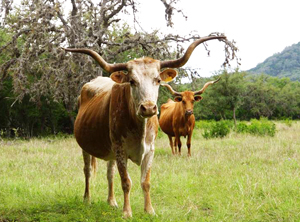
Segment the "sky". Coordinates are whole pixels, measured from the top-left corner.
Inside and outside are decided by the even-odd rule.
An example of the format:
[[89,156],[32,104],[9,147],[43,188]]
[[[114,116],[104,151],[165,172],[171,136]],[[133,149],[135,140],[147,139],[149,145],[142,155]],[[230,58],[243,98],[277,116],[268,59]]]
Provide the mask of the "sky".
[[[235,0],[180,0],[176,5],[176,9],[181,9],[188,18],[186,21],[181,14],[176,12],[173,19],[174,27],[169,29],[166,25],[165,16],[164,12],[165,8],[160,0],[140,0],[138,19],[145,30],[150,31],[154,29],[158,29],[164,34],[170,33],[182,35],[187,35],[192,32],[202,36],[206,36],[213,32],[217,32],[224,33],[229,40],[234,40],[239,50],[238,57],[241,58],[241,66],[238,67],[242,71],[248,70],[252,68],[274,54],[282,51],[286,47],[300,42],[300,0],[253,0],[249,1]],[[210,51],[209,58],[203,46],[198,46],[194,51],[190,59],[184,67],[197,69],[198,73],[203,77],[211,76],[220,70],[225,58],[224,48],[224,44],[216,40],[208,41],[208,47]],[[132,22],[132,18],[124,16],[124,22],[128,23]],[[236,61],[232,61],[231,66],[233,69],[237,67]],[[96,4],[99,0],[91,0]],[[189,44],[185,44],[187,49]],[[16,3],[21,0],[15,0]]]
[[[241,60],[240,71],[248,70],[252,68],[274,54],[282,51],[286,47],[300,42],[300,11],[300,0],[254,0],[250,1],[232,0],[182,0],[177,4],[177,8],[183,10],[184,14],[189,17],[186,21],[178,12],[174,19],[174,28],[166,28],[166,23],[164,19],[164,8],[162,4],[159,0],[155,0],[147,1],[143,0],[139,7],[140,12],[138,18],[142,25],[148,31],[154,29],[158,29],[164,33],[170,33],[182,35],[187,35],[194,30],[201,36],[206,36],[213,32],[217,32],[224,33],[229,40],[235,40],[236,45],[239,49],[238,56]],[[208,46],[211,52],[209,58],[203,46],[198,46],[195,50],[185,67],[196,68],[200,68],[199,73],[202,77],[210,76],[221,69],[221,66],[224,60],[224,44],[216,40],[208,41]],[[231,68],[237,67],[236,61],[231,61]]]

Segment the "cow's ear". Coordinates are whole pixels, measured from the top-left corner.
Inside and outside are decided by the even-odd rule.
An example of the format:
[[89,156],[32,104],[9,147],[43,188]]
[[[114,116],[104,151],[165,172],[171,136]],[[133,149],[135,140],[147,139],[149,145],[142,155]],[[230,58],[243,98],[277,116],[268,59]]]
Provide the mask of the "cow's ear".
[[124,83],[129,81],[128,75],[127,75],[122,71],[116,71],[118,72],[113,72],[110,76],[110,78],[114,81],[118,83]]
[[174,99],[174,101],[179,102],[183,101],[182,100],[182,97],[180,96],[176,96]]
[[199,101],[203,99],[202,98],[200,95],[195,95],[197,96],[194,96],[195,101]]
[[177,71],[173,69],[167,69],[163,70],[160,74],[160,78],[161,76],[162,81],[167,82],[171,81],[172,80],[176,77],[177,73]]

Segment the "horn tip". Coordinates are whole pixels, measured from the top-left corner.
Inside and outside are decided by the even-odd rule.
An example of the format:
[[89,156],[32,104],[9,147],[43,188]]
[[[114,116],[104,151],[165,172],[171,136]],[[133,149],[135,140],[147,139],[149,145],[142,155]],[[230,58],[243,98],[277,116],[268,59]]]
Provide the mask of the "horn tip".
[[218,82],[221,78],[222,77],[217,77],[219,78],[212,83],[214,83]]

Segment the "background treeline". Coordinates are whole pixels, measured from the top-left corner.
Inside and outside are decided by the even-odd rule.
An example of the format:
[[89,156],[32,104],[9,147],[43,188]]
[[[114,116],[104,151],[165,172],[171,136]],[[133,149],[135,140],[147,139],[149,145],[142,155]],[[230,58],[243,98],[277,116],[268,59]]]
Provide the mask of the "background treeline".
[[[178,84],[172,83],[173,88],[178,91],[191,90],[200,89],[208,81],[221,75],[221,80],[217,83],[206,90],[201,101],[196,103],[194,109],[195,116],[197,120],[221,120],[247,120],[264,117],[271,119],[296,119],[300,118],[300,85],[299,81],[291,81],[287,78],[283,78],[271,77],[267,75],[252,75],[248,73],[237,71],[233,73],[228,73],[223,70],[220,74],[210,78],[199,78],[188,84]],[[20,102],[13,93],[13,85],[12,78],[6,78],[0,91],[0,133],[1,137],[10,137],[15,136],[24,137],[28,137],[62,133],[72,133],[73,129],[73,123],[70,119],[70,113],[62,102],[56,101],[50,97],[42,97],[38,103],[31,101],[29,96],[25,96]],[[159,105],[167,101],[171,96],[166,89],[160,88]],[[76,110],[74,110],[71,115],[76,116]]]
[[[221,75],[221,80],[217,83],[207,89],[203,95],[203,99],[199,102],[195,103],[194,112],[196,119],[213,119],[218,120],[222,119],[243,120],[249,120],[253,118],[260,119],[258,118],[264,117],[271,119],[287,119],[285,118],[298,119],[300,116],[300,97],[298,96],[300,92],[300,83],[297,81],[292,81],[288,78],[282,78],[272,77],[264,74],[258,75],[253,75],[249,73],[236,71],[237,72],[228,73],[225,70],[213,78],[214,79]],[[200,89],[210,79],[200,78],[190,84],[178,85],[178,87],[174,86],[177,91]],[[162,102],[163,97],[160,97],[160,102]],[[166,99],[163,100],[165,103]]]

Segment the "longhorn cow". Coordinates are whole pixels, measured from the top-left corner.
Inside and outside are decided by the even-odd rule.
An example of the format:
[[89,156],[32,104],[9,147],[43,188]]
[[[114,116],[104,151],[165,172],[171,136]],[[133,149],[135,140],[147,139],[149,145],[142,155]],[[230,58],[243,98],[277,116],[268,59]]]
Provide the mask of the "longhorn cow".
[[[144,195],[144,210],[148,213],[153,214],[155,213],[150,200],[150,171],[154,154],[154,144],[158,129],[157,106],[158,91],[161,81],[167,82],[173,79],[177,73],[173,68],[177,68],[182,66],[187,62],[196,46],[206,41],[215,39],[224,40],[226,36],[208,36],[199,39],[192,43],[181,58],[174,60],[161,61],[150,58],[142,58],[130,61],[126,63],[111,64],[106,62],[99,54],[92,50],[88,49],[78,49],[64,48],[65,51],[87,54],[95,59],[103,69],[110,73],[112,73],[110,77],[99,77],[87,83],[83,86],[79,100],[80,106],[74,127],[74,131],[77,142],[83,151],[85,182],[84,200],[89,201],[90,197],[89,184],[89,180],[91,175],[92,157],[96,157],[108,161],[107,166],[108,192],[108,203],[112,206],[118,206],[114,196],[113,179],[115,162],[121,178],[121,182],[124,195],[123,215],[125,218],[133,216],[130,203],[130,193],[132,182],[127,171],[127,163],[128,159],[141,166],[141,185]],[[161,72],[160,69],[168,68]],[[128,71],[127,75],[122,71]]]
[[[178,92],[172,89],[171,85],[165,84],[161,84],[169,90],[174,97],[175,103],[173,100],[169,99],[167,103],[161,105],[161,112],[159,120],[159,124],[163,132],[167,134],[168,136],[173,156],[177,151],[177,146],[178,148],[179,156],[181,153],[181,145],[180,137],[182,136],[187,137],[188,156],[191,156],[191,139],[193,131],[195,124],[195,117],[193,113],[194,102],[202,100],[201,94],[205,91],[208,86],[217,82],[220,78],[218,80],[212,81],[206,83],[201,90],[195,92],[191,91]],[[175,136],[174,142],[173,144],[173,139]]]

